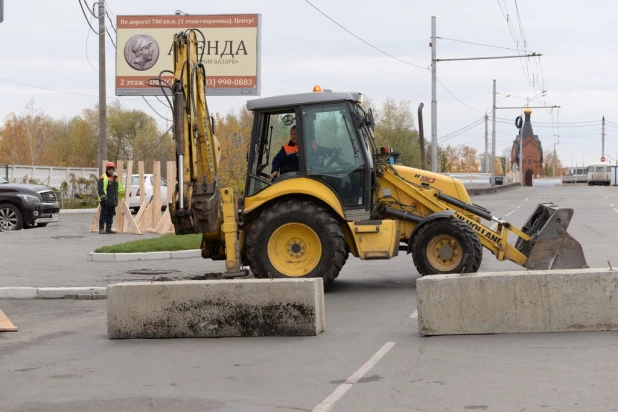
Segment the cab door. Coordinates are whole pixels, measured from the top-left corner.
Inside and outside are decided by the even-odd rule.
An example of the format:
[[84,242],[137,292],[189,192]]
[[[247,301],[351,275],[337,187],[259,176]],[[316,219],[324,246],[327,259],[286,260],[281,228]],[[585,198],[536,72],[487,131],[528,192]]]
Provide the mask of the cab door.
[[368,162],[350,114],[350,105],[346,102],[336,102],[301,107],[302,117],[299,125],[301,130],[299,136],[301,147],[301,169],[307,177],[321,181],[331,188],[341,201],[347,220],[359,220],[368,219],[371,199],[370,192]]

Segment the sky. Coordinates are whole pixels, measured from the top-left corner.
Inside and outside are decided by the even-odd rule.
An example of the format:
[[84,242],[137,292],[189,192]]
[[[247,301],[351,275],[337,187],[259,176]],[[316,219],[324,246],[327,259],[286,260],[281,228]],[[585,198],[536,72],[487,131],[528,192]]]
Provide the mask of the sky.
[[[601,117],[606,117],[606,159],[618,163],[618,83],[614,80],[618,57],[614,52],[618,31],[615,21],[618,4],[609,0],[590,0],[585,3],[571,0],[470,0],[465,2],[458,0],[383,0],[376,2],[361,0],[310,0],[314,6],[366,42],[357,39],[327,18],[304,0],[105,0],[112,15],[172,15],[177,9],[189,14],[224,14],[257,13],[262,15],[261,97],[311,91],[314,85],[339,91],[360,91],[378,105],[388,98],[409,101],[416,116],[416,109],[422,101],[426,139],[431,137],[431,47],[431,16],[437,19],[437,59],[520,55],[527,51],[543,55],[539,58],[437,62],[437,113],[437,136],[441,144],[468,144],[483,153],[485,143],[484,114],[489,114],[489,139],[491,144],[492,80],[497,80],[497,107],[517,107],[497,110],[496,152],[499,156],[511,144],[517,132],[514,121],[529,98],[531,106],[561,106],[553,109],[535,108],[532,114],[533,127],[546,149],[554,147],[565,166],[598,161],[601,156]],[[98,39],[91,33],[77,0],[33,1],[5,0],[4,20],[0,26],[0,123],[11,113],[20,113],[33,98],[37,108],[56,118],[71,117],[98,102]],[[165,124],[143,100],[133,97],[115,97],[115,51],[108,38],[106,48],[108,101],[119,100],[123,107],[143,109]],[[247,97],[207,97],[211,112],[225,113],[242,108]],[[153,107],[166,117],[167,108],[154,100]]]

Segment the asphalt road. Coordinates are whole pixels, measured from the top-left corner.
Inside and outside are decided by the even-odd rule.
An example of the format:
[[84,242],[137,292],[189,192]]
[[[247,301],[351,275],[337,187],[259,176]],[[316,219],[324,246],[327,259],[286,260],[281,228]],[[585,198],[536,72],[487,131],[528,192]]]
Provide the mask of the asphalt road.
[[[364,262],[350,258],[332,291],[326,294],[326,331],[316,337],[292,338],[256,338],[111,341],[106,336],[105,301],[0,301],[0,306],[20,329],[18,334],[0,334],[0,411],[210,411],[287,411],[310,410],[357,411],[618,411],[617,371],[615,356],[618,345],[614,332],[584,333],[419,337],[413,315],[416,305],[414,283],[417,276],[409,256],[402,255],[390,261]],[[618,189],[560,186],[519,189],[472,199],[499,216],[505,216],[516,225],[521,225],[537,203],[551,201],[576,210],[569,232],[583,244],[590,267],[604,266],[612,259],[618,225]],[[496,261],[486,253],[481,271],[521,269],[512,263]],[[190,259],[202,269],[201,259]]]

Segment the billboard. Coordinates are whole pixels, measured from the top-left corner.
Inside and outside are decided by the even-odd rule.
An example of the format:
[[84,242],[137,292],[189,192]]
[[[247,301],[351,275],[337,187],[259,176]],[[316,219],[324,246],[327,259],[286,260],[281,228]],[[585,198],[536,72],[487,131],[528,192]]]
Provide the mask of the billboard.
[[[207,84],[207,94],[218,96],[260,96],[261,14],[244,14],[242,15],[164,15],[142,16],[117,16],[116,57],[116,72],[115,87],[117,96],[137,95],[142,96],[164,95],[159,87],[148,86],[147,79],[158,77],[162,70],[173,70],[173,39],[175,34],[188,29],[198,29],[204,34],[205,40],[198,35],[198,54],[203,54],[203,60],[206,66]],[[171,85],[174,76],[168,75],[161,77]]]

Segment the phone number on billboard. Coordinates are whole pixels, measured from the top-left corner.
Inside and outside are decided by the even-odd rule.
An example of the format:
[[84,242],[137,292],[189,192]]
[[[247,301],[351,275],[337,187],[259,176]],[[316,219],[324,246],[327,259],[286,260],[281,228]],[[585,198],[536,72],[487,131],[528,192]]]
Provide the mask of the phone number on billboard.
[[207,87],[233,86],[254,86],[254,79],[207,79]]

